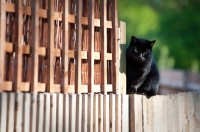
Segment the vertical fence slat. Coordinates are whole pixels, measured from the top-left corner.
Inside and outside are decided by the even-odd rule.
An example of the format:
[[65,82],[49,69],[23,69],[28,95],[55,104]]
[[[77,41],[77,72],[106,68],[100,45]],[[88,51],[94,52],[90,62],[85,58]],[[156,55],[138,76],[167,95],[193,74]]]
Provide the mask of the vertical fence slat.
[[98,132],[98,95],[96,94],[92,95],[94,96],[94,102],[92,106],[94,107],[92,108],[93,110],[93,132]]
[[31,132],[35,132],[36,130],[36,123],[37,109],[37,94],[35,93],[31,93],[31,114],[30,112],[31,117],[30,120],[31,118],[30,123],[31,121],[30,128]]
[[103,131],[105,132],[109,132],[109,96],[107,95],[103,95]]
[[70,132],[74,132],[76,129],[76,95],[74,94],[70,94],[69,97],[69,130]]
[[179,115],[178,100],[178,95],[176,94],[177,95],[173,95],[173,108],[169,108],[173,111],[173,116],[172,114],[173,120],[173,131],[179,131],[179,120],[180,116]]
[[193,94],[195,102],[194,107],[194,113],[195,123],[196,121],[195,126],[195,132],[196,132],[200,131],[200,100],[199,102],[200,98],[200,92],[199,91],[195,93],[193,93]]
[[119,94],[117,95],[116,96],[116,130],[117,132],[121,132],[121,109],[122,111],[121,104],[121,95]]
[[16,109],[15,113],[16,111],[16,116],[15,123],[16,121],[15,130],[18,132],[18,131],[21,132],[22,130],[22,122],[23,124],[22,115],[24,114],[23,111],[23,93],[17,93],[16,96],[16,106],[15,111]]
[[[7,132],[13,132],[14,130],[14,116],[15,112],[14,114],[15,106],[15,93],[9,93],[9,101],[8,106],[9,104],[9,108],[8,113],[9,111],[8,119],[8,123],[7,128],[8,128]],[[4,103],[6,103],[5,101]],[[3,108],[5,108],[4,106]],[[3,107],[3,104],[2,105]]]
[[186,116],[185,105],[185,101],[188,101],[184,99],[186,98],[184,97],[187,95],[180,93],[182,94],[175,95],[177,100],[178,109],[176,111],[178,112],[176,113],[174,109],[175,115],[178,114],[178,127],[174,130],[179,131],[188,131],[188,124],[186,120],[187,120],[186,118],[187,114]]
[[162,102],[162,96],[156,95],[158,96],[154,96],[153,98],[154,108],[153,107],[154,114],[153,119],[154,117],[154,125],[153,123],[154,127],[153,125],[154,131],[158,131],[156,132],[160,131],[160,132],[165,130],[163,130],[162,121],[163,121],[162,118],[163,113],[164,114],[162,110],[162,106],[163,108],[162,104],[163,100]]
[[45,110],[44,117],[44,132],[49,132],[50,131],[49,127],[50,129],[50,94],[49,93],[45,93],[44,98],[44,112]]
[[127,95],[122,95],[121,102],[122,111],[122,115],[121,120],[122,118],[121,131],[124,132],[128,132],[129,130],[129,96]]
[[129,117],[130,122],[129,127],[129,131],[132,132],[136,131],[138,132],[142,132],[143,130],[143,119],[142,121],[143,113],[143,109],[142,102],[143,104],[142,100],[143,102],[142,98],[144,98],[140,95],[135,95],[131,94],[133,95],[129,95],[129,100],[130,98],[129,105],[130,103],[129,112],[130,116]]
[[88,22],[89,36],[88,35],[89,39],[88,41],[89,45],[89,50],[88,57],[89,61],[88,68],[89,69],[88,74],[88,79],[89,77],[88,84],[88,93],[92,93],[95,91],[92,89],[94,85],[94,4],[95,0],[88,0],[88,11],[89,9],[88,14],[89,12],[88,16],[89,14],[88,18]]
[[4,71],[4,65],[5,53],[4,48],[5,50],[5,40],[6,42],[5,37],[6,39],[5,35],[5,31],[6,27],[5,29],[6,25],[5,27],[6,19],[5,4],[5,0],[1,0],[0,3],[0,30],[1,28],[0,33],[0,62],[4,64],[1,64],[0,67],[0,93],[3,89],[4,73],[5,69]]
[[88,108],[88,95],[84,94],[82,96],[82,111],[83,109],[82,114],[82,122],[81,129],[83,132],[87,132],[87,116],[88,112],[87,114]]
[[168,112],[167,108],[168,100],[167,101],[167,96],[162,96],[162,110],[163,114],[162,117],[162,121],[163,125],[162,123],[163,129],[162,131],[164,132],[168,132],[167,125],[167,117],[168,119],[167,114],[167,110]]
[[174,103],[173,96],[171,95],[167,95],[166,101],[167,100],[168,101],[167,104],[167,109],[166,113],[167,117],[166,115],[167,119],[167,125],[166,123],[167,127],[167,131],[169,132],[173,131],[173,121],[174,123],[173,116],[172,117],[173,113],[170,109],[174,107],[174,105],[173,107]]
[[76,102],[76,132],[81,132],[81,127],[82,123],[81,125],[82,117],[81,119],[82,115],[82,95],[81,94],[77,94],[76,97],[77,97]]
[[64,132],[68,132],[69,130],[69,94],[64,94],[64,106],[63,104],[64,108],[64,117],[62,118],[64,118],[63,122],[64,128],[63,127],[64,131]]
[[35,0],[37,1],[32,1],[31,13],[32,13],[31,17],[32,21],[31,36],[32,41],[31,42],[32,51],[31,52],[31,65],[32,63],[31,67],[32,71],[31,69],[31,91],[37,92],[35,91],[37,91],[38,79],[38,63],[39,65],[38,57],[38,53],[39,37],[39,18],[38,14],[39,6],[39,0]]
[[62,43],[62,71],[63,69],[62,73],[63,71],[62,76],[63,74],[62,79],[62,92],[64,92],[68,93],[67,87],[68,85],[68,62],[69,64],[68,57],[68,51],[69,47],[67,46],[69,46],[68,41],[69,43],[69,32],[68,34],[69,30],[68,25],[69,25],[68,20],[68,13],[69,15],[68,11],[69,5],[68,6],[69,2],[68,4],[69,1],[67,0],[63,0],[63,14],[62,18],[63,24],[63,28],[62,32],[63,30],[62,34],[63,32]]
[[104,122],[103,117],[103,96],[104,95],[100,94],[98,96],[98,132],[103,132],[103,120]]
[[8,96],[7,93],[0,93],[0,113],[1,111],[0,116],[0,130],[1,132],[5,132],[6,130],[7,116],[7,110],[8,112],[7,107],[8,102],[7,97]]
[[115,131],[116,126],[114,125],[116,125],[115,112],[115,104],[116,104],[115,100],[116,96],[113,94],[112,93],[109,97],[109,105],[110,103],[109,108],[110,106],[109,111],[110,109],[109,117],[109,121],[110,119],[109,124],[110,128],[110,132],[115,132],[116,130]]
[[55,1],[51,0],[48,3],[48,16],[47,14],[48,18],[48,31],[49,29],[48,35],[48,39],[47,56],[48,61],[47,70],[48,72],[47,73],[48,77],[47,82],[47,92],[53,92],[54,90],[54,2]]
[[75,93],[79,93],[81,92],[80,88],[81,84],[81,49],[82,45],[81,47],[82,30],[82,26],[81,22],[83,21],[81,21],[82,15],[82,0],[78,0],[77,2],[76,0],[76,19],[75,17],[76,21],[76,50],[75,57],[76,61],[75,68]]
[[42,115],[44,115],[46,111],[44,111],[44,94],[41,93],[37,95],[37,119],[35,120],[37,120],[36,124],[37,122],[36,128],[37,126],[37,132],[43,132],[44,130],[43,131],[44,116]]
[[59,132],[62,132],[63,130],[63,94],[57,94],[57,121],[56,122],[57,126],[57,130],[55,131]]
[[93,103],[94,97],[92,94],[88,94],[88,115],[87,113],[88,117],[87,120],[88,118],[88,130],[87,128],[88,132],[93,132],[93,105],[94,107]]
[[51,100],[50,111],[50,130],[51,132],[55,132],[56,130],[56,123],[57,119],[56,121],[57,117],[57,108],[56,110],[57,104],[57,94],[56,93],[52,93],[50,97],[51,97],[50,100]]
[[29,93],[25,93],[24,96],[24,101],[23,99],[24,105],[24,109],[23,107],[24,111],[24,114],[23,112],[24,118],[23,116],[24,120],[24,123],[23,128],[24,126],[23,131],[25,132],[29,132],[30,130],[30,114],[31,108],[30,110],[31,106],[30,108],[31,98],[31,94]]
[[111,42],[113,42],[112,46],[113,46],[112,50],[113,48],[112,55],[112,59],[113,75],[112,79],[113,89],[113,93],[119,93],[119,87],[118,89],[119,85],[118,87],[119,81],[118,83],[119,78],[118,75],[119,71],[118,50],[119,46],[118,41],[118,11],[117,7],[118,9],[118,5],[117,1],[119,0],[112,0],[112,27],[113,37],[113,41]]
[[101,32],[101,92],[102,94],[106,94],[107,92],[106,88],[107,82],[107,57],[106,59],[107,51],[107,30],[106,26],[107,16],[107,12],[106,14],[107,10],[106,11],[107,7],[107,0],[101,0],[100,7],[101,12],[100,15],[101,22],[100,20]]
[[15,13],[17,21],[16,19],[16,34],[15,43],[16,41],[15,46],[15,55],[16,53],[15,60],[15,68],[14,73],[15,71],[14,78],[14,91],[20,91],[21,84],[22,78],[22,66],[23,68],[22,63],[22,33],[23,21],[22,2],[21,0],[17,0],[15,3],[15,12],[17,13]]

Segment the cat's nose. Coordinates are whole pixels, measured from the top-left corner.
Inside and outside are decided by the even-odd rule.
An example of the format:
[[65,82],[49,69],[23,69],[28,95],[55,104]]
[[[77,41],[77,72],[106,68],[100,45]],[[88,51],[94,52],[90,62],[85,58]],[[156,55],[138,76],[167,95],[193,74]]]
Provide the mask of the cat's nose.
[[140,54],[139,57],[142,58],[142,54]]

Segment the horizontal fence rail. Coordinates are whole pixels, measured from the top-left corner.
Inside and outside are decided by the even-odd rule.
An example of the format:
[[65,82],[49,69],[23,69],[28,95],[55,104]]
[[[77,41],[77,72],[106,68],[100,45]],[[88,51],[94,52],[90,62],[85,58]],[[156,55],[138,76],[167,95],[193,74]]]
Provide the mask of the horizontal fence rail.
[[129,114],[128,106],[129,102],[129,98],[128,95],[118,95],[110,94],[112,95],[92,94],[73,94],[41,93],[0,93],[0,132],[11,132],[15,131],[20,132],[67,132],[84,131],[97,132],[124,132],[128,131],[129,127],[129,122],[128,118]]
[[34,92],[79,93],[109,93],[107,92],[119,93],[118,82],[118,71],[119,67],[118,52],[118,27],[117,0],[37,0],[33,1],[29,0],[18,1],[4,0],[0,0],[0,24],[1,28],[0,35],[0,61],[3,65],[0,65],[0,91]]

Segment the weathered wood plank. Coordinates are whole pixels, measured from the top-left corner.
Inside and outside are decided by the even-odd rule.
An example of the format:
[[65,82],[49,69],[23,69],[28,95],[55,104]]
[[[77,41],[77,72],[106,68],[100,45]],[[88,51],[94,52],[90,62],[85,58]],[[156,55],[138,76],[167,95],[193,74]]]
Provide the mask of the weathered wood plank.
[[109,132],[109,96],[107,95],[103,95],[103,131],[105,132]]
[[31,114],[30,116],[31,106],[30,108],[31,104],[31,94],[29,93],[25,93],[23,98],[23,102],[24,106],[23,107],[24,111],[23,109],[24,113],[23,111],[23,118],[24,122],[23,120],[24,124],[23,127],[23,131],[26,132],[30,131],[30,118]]
[[6,130],[7,116],[7,110],[8,112],[7,108],[8,100],[7,95],[8,97],[7,93],[0,93],[0,130],[1,132],[5,132]]
[[50,108],[50,130],[51,132],[55,132],[56,130],[56,123],[57,119],[56,121],[57,117],[57,108],[56,110],[57,106],[57,94],[56,93],[52,93],[50,97],[51,102],[50,105],[51,103]]
[[115,103],[116,99],[115,101],[116,96],[114,94],[110,94],[109,97],[109,105],[110,103],[109,108],[110,112],[109,113],[109,125],[110,129],[109,127],[110,132],[115,132],[116,130],[115,131],[116,127],[116,120],[115,116],[116,112],[115,114],[115,109],[116,101]]
[[88,121],[87,125],[88,123],[87,127],[88,125],[87,131],[89,132],[93,132],[93,118],[94,114],[93,116],[93,111],[94,103],[93,105],[94,99],[94,95],[92,94],[88,94],[88,114],[87,112],[88,118],[87,117]]
[[43,132],[44,130],[43,129],[44,123],[43,125],[44,121],[44,116],[42,115],[44,115],[46,111],[44,111],[44,95],[45,94],[41,93],[37,95],[37,119],[35,120],[37,120],[36,124],[37,122],[36,128],[37,126],[36,130],[37,128],[37,132]]
[[119,59],[118,50],[119,46],[118,33],[118,5],[117,1],[119,0],[112,0],[112,32],[113,36],[112,34],[113,39],[112,50],[113,48],[112,52],[113,56],[112,54],[112,59],[113,75],[112,79],[113,89],[113,93],[117,94],[118,92],[119,94],[119,88],[118,83],[119,85],[118,79],[119,81],[119,74],[118,76],[119,70],[119,61],[118,57]]
[[[2,62],[2,63],[6,61],[4,61],[5,59],[5,50],[4,52],[5,46],[5,40],[6,42],[5,37],[6,39],[5,35],[6,25],[5,26],[6,22],[6,18],[5,5],[5,0],[1,0],[0,3],[0,27],[1,31],[0,29],[0,62]],[[3,87],[4,77],[4,64],[1,64],[0,67],[0,92],[2,91],[4,86]]]
[[93,132],[98,132],[98,118],[99,120],[98,115],[98,108],[99,110],[98,105],[98,95],[96,94],[92,95],[94,96],[94,102],[92,106],[93,106],[92,110],[93,108]]
[[76,129],[76,95],[74,94],[70,94],[69,97],[69,131],[74,132]]
[[56,125],[57,125],[56,129],[57,127],[56,131],[58,132],[62,132],[63,130],[63,124],[64,126],[63,119],[63,94],[57,94],[57,114]]
[[37,113],[37,94],[35,93],[31,93],[31,111],[30,115],[31,115],[30,119],[32,119],[30,121],[31,125],[30,123],[30,128],[31,132],[35,132],[36,130],[36,125],[37,119],[36,121]]
[[49,93],[45,93],[44,96],[44,112],[45,110],[44,117],[44,128],[43,126],[44,132],[49,132],[50,131],[49,127],[50,129],[50,94]]
[[48,14],[48,40],[47,57],[48,61],[47,74],[48,77],[47,82],[47,92],[52,92],[54,91],[53,87],[54,83],[54,1],[50,0],[48,4],[49,7],[47,8],[49,9]]
[[64,127],[63,128],[64,130],[62,131],[67,132],[69,131],[69,94],[64,94],[64,100],[63,104],[64,102],[63,107],[64,107],[63,118],[64,118],[63,123]]
[[15,130],[18,132],[18,131],[21,132],[22,130],[22,124],[24,123],[23,120],[22,115],[23,117],[23,93],[17,93],[16,96],[16,106],[15,110],[16,116],[15,122],[16,122],[15,126]]
[[81,22],[82,12],[82,1],[80,0],[81,1],[76,1],[76,8],[77,6],[76,10],[77,8],[76,13],[76,29],[77,27],[76,32],[76,45],[75,43],[76,50],[75,57],[76,61],[75,68],[75,93],[80,93],[81,79],[81,53],[80,55],[81,51],[81,47],[82,48],[81,44],[82,40],[81,42],[82,38],[82,26]]
[[[8,102],[9,107],[8,114],[9,112],[8,117],[8,119],[7,132],[13,132],[14,130],[14,118],[15,114],[14,116],[15,112],[14,114],[15,106],[15,93],[10,93],[8,94],[9,98],[9,104]],[[3,108],[5,108],[2,103],[1,104]],[[4,103],[6,103],[5,100]]]
[[88,112],[87,114],[88,110],[88,95],[84,94],[82,96],[82,111],[83,109],[82,114],[82,122],[81,129],[83,132],[87,132],[87,126],[88,122],[87,117]]
[[200,109],[200,100],[199,102],[200,98],[200,92],[199,91],[193,94],[195,102],[194,107],[194,112],[195,126],[195,132],[199,132],[200,130],[200,111],[199,113]]
[[167,130],[168,132],[173,131],[173,126],[174,122],[173,118],[174,120],[173,115],[173,111],[169,110],[172,109],[174,106],[173,107],[174,103],[174,99],[172,95],[167,95],[166,101],[167,100],[168,101],[167,104],[167,111],[166,112],[167,122],[166,126],[167,124]]
[[118,94],[116,96],[116,130],[117,132],[121,132],[121,116],[122,112],[120,111],[122,111],[121,104],[121,96],[122,95]]
[[129,130],[129,96],[127,95],[122,95],[121,102],[122,112],[121,121],[122,119],[121,130],[123,132],[128,132]]
[[107,56],[107,29],[105,25],[106,25],[107,17],[107,0],[101,0],[100,7],[100,16],[101,22],[100,20],[101,30],[101,93],[103,94],[107,94],[107,88],[106,90],[107,80],[107,58],[106,60]]
[[103,96],[104,95],[100,94],[98,96],[98,132],[103,132],[104,131],[103,128],[103,120],[104,122],[103,115]]
[[68,42],[69,40],[69,32],[68,34],[69,30],[68,25],[69,25],[68,16],[68,0],[63,0],[63,13],[62,17],[63,23],[62,21],[63,25],[63,30],[62,35],[63,33],[62,42],[62,63],[61,61],[62,69],[62,83],[61,88],[62,90],[60,91],[67,93],[68,93],[68,87],[67,89],[68,83],[68,66],[69,60],[68,62],[69,50],[68,52],[69,46]]
[[23,68],[22,63],[22,42],[23,42],[22,40],[23,36],[22,38],[23,30],[22,32],[23,28],[23,17],[22,6],[23,8],[22,3],[22,1],[18,0],[20,1],[16,1],[15,4],[16,14],[15,12],[16,18],[16,28],[15,45],[15,56],[16,54],[15,58],[16,60],[14,74],[14,91],[20,91],[21,84],[22,80],[22,66]]
[[94,85],[94,4],[95,0],[88,0],[88,23],[89,37],[88,35],[89,39],[88,37],[89,49],[88,57],[89,61],[88,68],[89,69],[88,74],[88,93],[94,93],[93,89],[92,89]]
[[39,17],[37,11],[38,13],[39,5],[39,0],[35,0],[37,1],[32,1],[32,5],[31,10],[32,14],[31,15],[32,24],[31,29],[31,40],[32,38],[31,45],[32,48],[30,49],[32,50],[31,53],[31,70],[32,68],[31,73],[31,91],[33,92],[37,92],[38,82],[38,66],[39,62],[38,57],[39,38]]
[[174,108],[173,112],[174,110],[175,114],[178,114],[178,127],[174,130],[179,131],[188,131],[188,122],[185,120],[187,120],[186,117],[187,116],[189,115],[186,115],[185,106],[185,101],[186,101],[185,99],[186,95],[182,93],[181,94],[175,95],[173,96],[177,96],[175,98],[176,101],[175,102],[178,106],[177,105],[178,109],[176,111]]
[[76,101],[76,130],[74,131],[78,132],[81,132],[82,122],[82,95],[81,94],[77,94],[76,97],[77,98]]

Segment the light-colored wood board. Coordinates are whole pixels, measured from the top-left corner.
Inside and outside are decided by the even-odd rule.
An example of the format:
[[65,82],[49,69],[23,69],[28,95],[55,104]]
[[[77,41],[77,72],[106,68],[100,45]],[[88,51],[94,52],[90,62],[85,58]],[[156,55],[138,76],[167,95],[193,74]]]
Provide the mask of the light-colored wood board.
[[100,20],[101,30],[101,70],[102,68],[101,73],[101,93],[103,94],[107,94],[107,88],[106,90],[107,80],[107,59],[106,61],[107,53],[107,28],[105,27],[107,18],[107,0],[101,0],[100,7],[100,16],[101,22]]
[[37,94],[35,93],[31,93],[31,111],[30,116],[31,114],[30,120],[31,118],[30,123],[31,123],[30,126],[30,130],[33,132],[37,131],[36,130],[36,125],[37,119],[36,121],[37,117],[36,119],[37,115]]
[[75,93],[80,93],[81,80],[81,53],[80,55],[81,51],[81,47],[82,48],[81,44],[82,40],[82,27],[81,23],[82,11],[82,1],[76,1],[76,8],[77,6],[76,10],[77,8],[76,13],[76,21],[75,19],[76,23],[76,45],[75,43],[76,50],[75,57],[76,61],[75,68]]
[[81,132],[81,129],[82,125],[81,127],[82,123],[82,95],[81,94],[77,94],[76,97],[76,130],[74,131],[79,132]]
[[0,113],[1,111],[0,116],[0,130],[1,132],[5,132],[6,130],[7,116],[7,110],[8,112],[7,108],[8,102],[8,97],[7,99],[8,94],[6,93],[0,93],[0,105],[1,103],[0,108]]
[[74,94],[70,94],[69,97],[69,131],[74,132],[75,132],[76,128],[76,95]]
[[195,125],[195,132],[199,132],[200,130],[200,111],[199,113],[200,109],[200,100],[199,102],[200,98],[200,92],[199,91],[194,93],[193,92],[194,102],[194,111]]
[[15,121],[16,120],[15,130],[18,132],[18,131],[21,132],[22,130],[22,124],[24,123],[22,117],[24,113],[23,112],[23,93],[17,93],[16,96],[16,102],[17,104],[15,109],[16,117]]
[[87,126],[88,122],[87,113],[88,115],[87,111],[88,113],[88,95],[87,94],[83,94],[82,97],[82,122],[81,129],[83,132],[87,132],[88,130]]
[[163,128],[162,131],[164,132],[168,132],[167,129],[167,117],[168,119],[167,114],[167,104],[168,102],[166,94],[165,96],[161,96],[162,98],[162,114],[163,112],[162,119],[162,124]]
[[168,132],[173,131],[173,126],[174,122],[173,111],[171,110],[174,106],[174,99],[172,95],[167,95],[166,99],[167,101],[167,109],[166,114],[167,120],[166,118],[167,122],[166,126],[167,124],[167,130]]
[[121,94],[117,94],[116,97],[116,109],[115,107],[116,111],[116,116],[115,114],[116,120],[116,130],[117,132],[121,132],[121,117],[122,119],[121,114],[122,114],[121,109],[122,111],[121,104]]
[[[14,116],[15,112],[14,114],[15,106],[15,93],[9,93],[8,97],[9,95],[9,104],[8,102],[9,107],[8,114],[9,112],[8,116],[8,119],[7,132],[13,132],[14,130]],[[1,104],[3,108],[3,104],[1,102]],[[4,103],[6,103],[5,101]]]
[[49,1],[48,6],[49,11],[47,17],[48,15],[48,40],[47,57],[48,62],[47,73],[48,78],[47,81],[47,92],[53,92],[54,78],[54,51],[55,53],[54,48],[54,1],[50,0],[52,1]]
[[88,94],[88,111],[87,116],[88,114],[87,119],[88,119],[87,126],[88,126],[87,131],[89,132],[93,132],[93,115],[94,117],[93,113],[93,109],[94,105],[93,106],[94,99],[94,95],[92,94]]
[[30,130],[30,116],[31,106],[30,108],[31,104],[31,94],[29,93],[24,93],[23,102],[24,106],[23,107],[24,111],[23,109],[24,113],[23,111],[23,121],[24,119],[23,123],[24,121],[23,130],[25,132],[29,132]]
[[129,96],[127,95],[122,95],[121,102],[122,112],[121,110],[122,114],[121,113],[122,117],[120,118],[122,118],[121,131],[124,132],[128,132],[129,130]]
[[160,119],[162,119],[162,115],[164,114],[162,110],[163,104],[162,105],[163,99],[162,101],[162,96],[158,95],[156,96],[154,96],[152,97],[153,101],[154,105],[153,103],[154,109],[153,107],[154,113],[154,117],[153,115],[154,121],[154,125],[153,123],[154,127],[153,125],[154,131],[163,131],[163,126],[161,125],[163,125],[162,121],[164,121]]
[[3,81],[3,85],[2,90],[8,91],[12,91],[13,82],[11,81]]
[[178,115],[182,113],[179,113],[179,108],[178,99],[178,95],[176,94],[177,95],[173,95],[173,104],[174,102],[173,108],[170,109],[173,111],[173,116],[172,114],[173,120],[173,131],[179,131],[179,118],[182,118],[181,115]]
[[[5,5],[5,0],[1,0],[0,3],[0,27],[1,31],[0,29],[0,62],[3,62],[1,63],[5,62],[5,50],[4,52],[5,46],[5,38],[6,24],[5,26],[6,22],[6,15],[5,8],[6,10]],[[1,65],[0,66],[0,92],[4,91],[3,90],[2,91],[4,79],[4,64],[3,64]]]
[[93,97],[94,95],[94,102],[92,106],[93,108],[92,107],[93,111],[93,132],[98,132],[98,118],[99,120],[98,115],[98,108],[99,110],[98,105],[98,94],[94,94]]
[[57,122],[56,120],[57,127],[56,131],[61,132],[63,131],[63,94],[57,94]]
[[[61,61],[63,70],[62,77],[62,89],[61,91],[63,92],[68,90],[67,85],[68,87],[68,66],[69,60],[68,60],[69,58],[68,57],[69,53],[68,55],[69,43],[68,44],[69,39],[68,37],[69,37],[68,31],[69,33],[69,29],[68,25],[69,25],[68,21],[69,23],[68,18],[68,7],[69,5],[68,0],[64,0],[63,3],[63,13],[62,17],[63,21],[63,30],[62,30],[63,32],[62,33],[64,37],[62,37],[62,63]],[[67,93],[69,92],[64,92]]]
[[105,132],[109,132],[109,109],[110,111],[109,106],[109,95],[103,95],[103,131]]
[[103,132],[104,131],[103,128],[103,120],[104,122],[103,115],[103,106],[104,108],[103,103],[103,95],[102,94],[98,94],[98,132]]
[[44,112],[45,110],[44,115],[44,128],[43,126],[44,132],[49,132],[50,130],[50,94],[48,93],[44,93]]
[[89,0],[88,3],[88,26],[89,34],[88,38],[89,36],[88,40],[89,50],[88,57],[89,61],[88,68],[89,69],[88,74],[88,79],[89,77],[88,84],[88,93],[94,93],[93,88],[92,90],[94,83],[94,8],[95,0]]
[[112,43],[113,41],[112,48],[112,63],[113,75],[112,79],[113,89],[113,93],[117,94],[118,92],[119,94],[119,85],[118,87],[119,81],[118,83],[119,79],[119,61],[118,57],[119,59],[118,50],[119,45],[118,36],[118,4],[118,0],[112,0],[112,12],[111,10],[112,14],[112,35],[113,39]]
[[57,106],[57,94],[56,93],[52,93],[50,96],[51,103],[50,108],[50,130],[51,132],[55,132],[56,130],[56,125],[57,119],[56,121],[57,117],[57,108],[56,110]]
[[63,101],[64,105],[63,103],[64,110],[63,115],[64,120],[63,121],[63,126],[64,124],[63,130],[64,132],[68,132],[69,130],[69,94],[64,94],[64,103]]
[[44,121],[44,113],[45,115],[44,106],[44,94],[43,93],[39,93],[38,95],[37,93],[37,119],[35,120],[37,120],[36,124],[37,122],[36,128],[37,126],[37,132],[43,132],[44,130],[43,131],[44,126],[43,128],[44,124],[43,125]]
[[188,115],[186,115],[187,113],[186,114],[185,103],[186,100],[185,99],[186,95],[181,93],[182,94],[174,95],[176,100],[177,100],[178,109],[177,110],[173,110],[178,112],[174,114],[178,114],[178,127],[174,130],[179,131],[188,131],[188,127],[189,123],[188,125],[189,122],[187,120]]
[[115,116],[116,112],[115,110],[116,100],[115,101],[116,96],[114,94],[110,94],[109,97],[109,105],[110,103],[109,108],[110,112],[109,113],[109,121],[110,127],[109,125],[110,129],[109,127],[110,131],[111,132],[115,132],[116,130],[115,131],[116,125],[116,120]]
[[6,42],[5,45],[5,52],[9,53],[13,53],[14,49],[13,51],[13,43],[9,42]]

